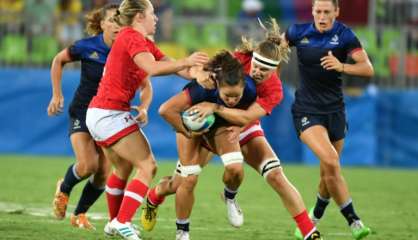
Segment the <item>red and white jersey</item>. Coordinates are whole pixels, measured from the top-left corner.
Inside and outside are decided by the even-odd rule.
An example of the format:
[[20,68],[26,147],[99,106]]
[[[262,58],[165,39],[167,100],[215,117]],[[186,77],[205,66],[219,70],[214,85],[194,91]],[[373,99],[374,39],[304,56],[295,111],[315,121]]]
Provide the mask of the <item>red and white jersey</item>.
[[125,27],[119,32],[108,56],[103,73],[103,76],[96,95],[90,103],[89,108],[96,108],[129,111],[130,109],[130,102],[135,95],[136,91],[148,74],[136,65],[133,59],[136,55],[142,52],[148,52],[152,54],[157,61],[162,59],[164,55],[153,42],[131,27]]
[[[275,71],[270,77],[261,83],[256,85],[257,97],[256,102],[265,110],[268,115],[271,114],[272,110],[279,104],[280,104],[283,98],[283,94],[282,83]],[[240,52],[234,52],[235,59],[238,59],[243,66],[245,74],[250,74],[251,65],[252,53],[247,53],[247,54]]]

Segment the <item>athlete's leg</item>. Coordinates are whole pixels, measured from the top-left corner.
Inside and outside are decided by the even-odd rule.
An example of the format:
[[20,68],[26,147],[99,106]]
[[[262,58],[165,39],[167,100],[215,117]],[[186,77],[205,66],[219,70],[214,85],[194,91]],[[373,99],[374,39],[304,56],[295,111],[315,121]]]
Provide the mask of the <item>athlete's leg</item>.
[[98,165],[98,160],[99,156],[96,150],[96,147],[94,141],[88,133],[84,132],[76,132],[71,134],[71,142],[76,159],[76,163],[71,165],[67,170],[63,180],[59,180],[57,184],[57,188],[55,196],[53,203],[55,216],[59,219],[63,219],[65,217],[65,213],[67,206],[68,202],[68,198],[74,186],[84,179],[88,177],[93,173],[97,171]]
[[246,162],[263,176],[271,187],[277,192],[280,197],[283,204],[294,219],[304,238],[313,234],[317,230],[310,219],[307,213],[301,196],[297,190],[286,177],[282,168],[279,160],[264,136],[260,136],[251,139],[241,147]]
[[175,201],[176,213],[177,218],[176,223],[177,231],[176,235],[188,235],[189,229],[189,218],[191,214],[194,202],[194,191],[201,169],[200,163],[205,160],[209,152],[201,146],[202,138],[193,138],[191,139],[187,138],[181,134],[176,134],[177,145],[180,164],[181,164],[181,176],[183,179],[179,187],[177,188]]

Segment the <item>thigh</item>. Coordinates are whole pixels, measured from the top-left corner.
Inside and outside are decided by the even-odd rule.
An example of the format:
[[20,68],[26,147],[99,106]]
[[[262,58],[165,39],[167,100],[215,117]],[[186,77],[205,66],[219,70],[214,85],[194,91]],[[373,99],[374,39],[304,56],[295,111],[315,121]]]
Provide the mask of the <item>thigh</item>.
[[76,132],[72,134],[71,134],[70,138],[71,142],[77,161],[85,163],[89,162],[92,163],[98,163],[98,159],[99,157],[95,142],[89,133],[83,132]]
[[262,163],[266,160],[279,160],[267,140],[264,136],[260,136],[255,138],[254,138],[241,147],[242,153],[243,153],[245,162],[248,164],[257,171],[260,171],[260,167]]
[[221,155],[232,152],[241,152],[240,146],[239,143],[239,134],[240,128],[238,127],[234,127],[230,126],[228,127],[220,127],[214,130],[215,132],[211,134],[209,139],[207,139],[210,146],[214,151],[216,154]]
[[[338,159],[338,154],[336,150],[332,144],[329,138],[327,129],[320,125],[316,125],[309,128],[302,132],[300,136],[301,141],[307,145],[319,159],[322,164],[322,160],[329,160]],[[335,164],[337,163],[332,163]]]
[[138,167],[138,164],[142,161],[153,160],[153,157],[150,146],[147,139],[141,130],[130,133],[130,134],[121,139],[110,147],[113,151],[117,153],[121,158],[128,161],[136,167]]
[[183,135],[184,134],[176,133],[176,138],[177,148],[179,159],[181,165],[200,165],[200,162],[205,160],[201,159],[200,155],[203,150],[203,147],[201,145],[202,141],[201,137],[188,138]]

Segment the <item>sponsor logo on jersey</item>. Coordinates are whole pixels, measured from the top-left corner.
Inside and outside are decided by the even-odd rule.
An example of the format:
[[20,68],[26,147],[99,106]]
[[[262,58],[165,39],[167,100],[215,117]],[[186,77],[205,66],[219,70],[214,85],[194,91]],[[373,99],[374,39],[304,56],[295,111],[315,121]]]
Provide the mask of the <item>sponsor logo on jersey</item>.
[[80,124],[80,120],[78,119],[77,118],[74,122],[73,127],[73,129],[80,129],[81,128]]
[[302,127],[303,127],[310,123],[310,122],[306,116],[301,119],[301,123]]
[[331,39],[330,44],[334,45],[338,45],[339,43],[339,39],[338,35],[333,35],[335,36]]
[[89,58],[94,59],[99,59],[99,56],[97,52],[95,51],[93,52],[89,55]]
[[309,44],[309,39],[305,37],[299,42],[302,44]]

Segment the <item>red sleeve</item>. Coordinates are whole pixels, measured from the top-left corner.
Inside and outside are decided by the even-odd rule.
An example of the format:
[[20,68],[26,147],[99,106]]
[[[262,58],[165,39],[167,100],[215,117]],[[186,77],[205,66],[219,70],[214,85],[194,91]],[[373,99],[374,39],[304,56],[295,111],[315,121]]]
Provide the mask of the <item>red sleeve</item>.
[[154,42],[148,39],[147,38],[148,43],[148,47],[150,51],[153,55],[156,60],[158,61],[164,58],[165,56],[165,55],[157,46]]
[[138,53],[145,52],[150,52],[149,48],[148,50],[148,45],[146,40],[143,35],[133,30],[134,31],[129,32],[126,37],[125,39],[126,43],[127,51],[131,58],[134,58]]
[[273,109],[279,104],[280,104],[283,98],[283,92],[281,80],[278,77],[276,73],[274,73],[271,77],[264,82],[258,85],[257,86],[257,97],[258,95],[256,102],[265,110],[268,115],[270,115]]
[[251,66],[252,53],[247,53],[247,54],[237,51],[236,50],[233,54],[236,59],[241,63],[244,69],[244,71],[246,74],[250,74],[249,73]]

